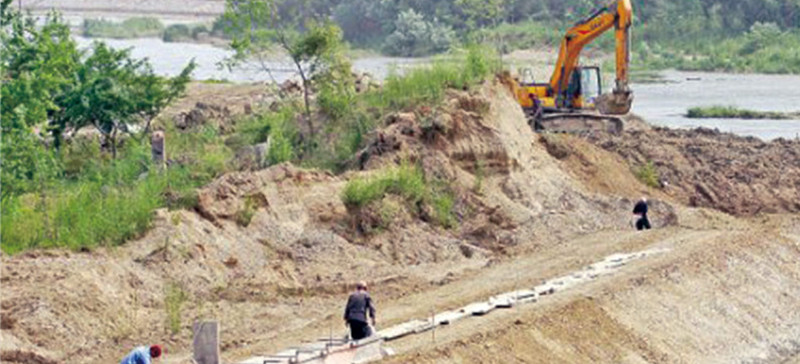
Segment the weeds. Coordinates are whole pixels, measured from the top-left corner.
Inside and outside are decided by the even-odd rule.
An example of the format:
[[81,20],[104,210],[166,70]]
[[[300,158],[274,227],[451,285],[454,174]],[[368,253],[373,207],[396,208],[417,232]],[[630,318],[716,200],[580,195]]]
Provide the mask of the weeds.
[[255,204],[252,198],[249,197],[245,199],[244,207],[235,214],[235,220],[237,224],[243,227],[247,227],[250,223],[256,211],[255,208]]
[[456,224],[456,220],[453,212],[453,208],[455,204],[455,195],[450,191],[443,188],[439,188],[431,190],[430,202],[433,208],[435,221],[441,226],[448,229],[454,227]]
[[641,166],[637,169],[635,174],[638,179],[643,183],[648,186],[652,188],[660,188],[660,180],[657,169],[655,167],[652,161],[650,161],[645,164]]
[[473,187],[473,191],[477,194],[482,194],[483,190],[483,183],[485,176],[485,168],[484,163],[482,159],[478,158],[475,162],[475,181]]
[[178,333],[182,325],[182,306],[187,301],[188,297],[184,290],[176,283],[170,283],[166,285],[165,298],[165,306],[167,317],[167,326],[173,335]]

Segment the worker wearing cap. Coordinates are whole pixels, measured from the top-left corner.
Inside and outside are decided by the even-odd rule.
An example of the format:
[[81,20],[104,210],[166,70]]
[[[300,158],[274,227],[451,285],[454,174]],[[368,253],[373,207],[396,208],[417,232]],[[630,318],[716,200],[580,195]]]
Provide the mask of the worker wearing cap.
[[368,292],[366,283],[362,281],[357,284],[356,291],[351,294],[348,299],[344,314],[344,319],[351,332],[351,339],[358,340],[368,337],[372,334],[367,319],[367,314],[371,319],[372,325],[375,326],[375,309],[370,296]]
[[153,359],[160,357],[162,353],[162,348],[158,345],[153,345],[149,347],[143,346],[138,347],[133,350],[122,360],[120,364],[151,364]]

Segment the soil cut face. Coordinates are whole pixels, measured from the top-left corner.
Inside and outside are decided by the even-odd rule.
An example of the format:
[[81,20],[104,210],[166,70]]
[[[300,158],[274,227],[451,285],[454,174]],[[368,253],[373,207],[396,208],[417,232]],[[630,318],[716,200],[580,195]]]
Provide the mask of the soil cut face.
[[777,139],[771,142],[765,142],[753,137],[743,137],[708,129],[683,130],[662,128],[653,128],[645,130],[634,130],[619,135],[597,134],[588,139],[596,145],[618,154],[633,166],[642,166],[649,162],[654,164],[667,192],[685,205],[714,208],[737,216],[750,216],[761,213],[800,213],[800,140]]

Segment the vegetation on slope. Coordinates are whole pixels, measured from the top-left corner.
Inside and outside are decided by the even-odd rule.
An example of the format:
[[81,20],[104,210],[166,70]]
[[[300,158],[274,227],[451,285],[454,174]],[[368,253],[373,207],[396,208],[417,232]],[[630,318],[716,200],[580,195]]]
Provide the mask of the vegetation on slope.
[[[177,78],[165,79],[154,75],[146,61],[131,59],[127,51],[116,51],[100,43],[88,54],[81,54],[69,36],[68,27],[55,15],[40,29],[26,24],[22,15],[9,9],[10,0],[3,0],[3,16],[2,203],[2,223],[0,229],[3,252],[14,253],[33,248],[63,247],[80,249],[119,244],[144,233],[150,226],[154,209],[192,207],[196,202],[195,189],[232,168],[230,161],[237,147],[270,141],[266,159],[272,164],[289,161],[302,165],[341,171],[366,142],[386,113],[441,102],[447,88],[468,88],[484,79],[498,68],[490,52],[480,48],[454,53],[423,68],[390,76],[381,88],[355,93],[352,76],[338,67],[341,38],[334,27],[321,23],[319,29],[291,35],[301,57],[319,57],[319,68],[307,79],[315,94],[308,105],[301,98],[288,96],[276,110],[256,110],[255,114],[237,121],[233,135],[222,135],[216,127],[204,126],[182,133],[169,122],[155,121],[168,135],[169,166],[165,169],[152,164],[148,143],[151,122],[168,103],[182,93],[192,69],[192,64]],[[420,192],[442,226],[451,226],[454,200],[446,186],[437,186]],[[67,136],[84,127],[95,129],[95,137]],[[75,95],[93,95],[84,99]]]

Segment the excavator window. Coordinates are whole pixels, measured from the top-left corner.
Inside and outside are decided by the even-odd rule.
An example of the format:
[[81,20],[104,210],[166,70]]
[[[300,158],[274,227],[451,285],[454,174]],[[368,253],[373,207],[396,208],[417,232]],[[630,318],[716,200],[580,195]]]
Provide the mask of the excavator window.
[[525,85],[534,85],[535,83],[535,79],[532,70],[529,68],[523,68],[519,70],[520,78],[520,84]]
[[600,72],[598,67],[581,67],[580,72],[581,92],[584,99],[588,102],[593,104],[595,99],[602,93]]

